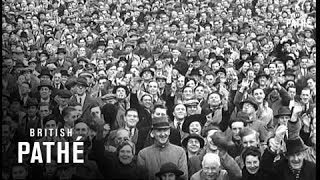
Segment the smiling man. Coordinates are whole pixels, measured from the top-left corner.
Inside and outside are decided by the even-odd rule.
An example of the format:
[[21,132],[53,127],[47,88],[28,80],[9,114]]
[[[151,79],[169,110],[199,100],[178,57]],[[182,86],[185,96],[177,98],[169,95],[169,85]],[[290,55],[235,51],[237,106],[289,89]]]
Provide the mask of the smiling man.
[[145,148],[141,150],[138,154],[138,165],[139,165],[148,169],[149,177],[152,180],[156,179],[155,175],[160,169],[162,164],[167,162],[171,162],[177,165],[179,169],[184,172],[182,179],[187,179],[188,175],[187,160],[185,152],[183,148],[172,144],[169,142],[170,128],[169,122],[167,117],[156,117],[152,119],[152,129],[151,136],[153,136],[155,140],[153,145]]

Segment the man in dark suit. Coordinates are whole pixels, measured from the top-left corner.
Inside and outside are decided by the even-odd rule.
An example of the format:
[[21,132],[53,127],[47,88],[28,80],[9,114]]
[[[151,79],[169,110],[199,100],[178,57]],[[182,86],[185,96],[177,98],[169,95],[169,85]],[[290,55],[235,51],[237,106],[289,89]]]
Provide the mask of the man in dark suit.
[[117,94],[116,95],[117,102],[113,104],[108,104],[110,103],[105,104],[102,108],[102,113],[104,116],[105,123],[110,124],[111,128],[111,130],[114,130],[124,126],[124,119],[126,108],[127,110],[130,105],[130,104],[126,99],[129,94],[129,91],[127,87],[122,85],[120,85],[113,88],[113,94]]
[[56,66],[58,71],[62,70],[63,69],[69,70],[68,69],[73,65],[68,61],[67,61],[65,57],[66,53],[66,49],[64,48],[58,48],[57,53],[57,61],[55,63]]
[[[125,125],[123,128],[127,130],[129,133],[129,137],[132,142],[136,144],[138,139],[139,130],[136,125],[139,121],[138,111],[136,109],[132,108],[131,108],[127,110],[126,109],[125,120]],[[118,129],[110,132],[109,139],[112,141],[114,141],[115,136],[116,138],[116,134],[118,130]]]
[[[154,138],[151,133],[152,130],[151,127],[143,127],[145,128],[141,128],[139,131],[138,137],[136,145],[136,155],[142,149],[151,145],[154,143]],[[180,134],[178,130],[172,127],[170,127],[170,132],[169,139],[170,143],[180,146],[181,146],[181,139]],[[167,110],[164,106],[160,105],[155,107],[153,113],[152,112],[152,117],[157,117],[168,116],[167,114]]]
[[38,99],[39,103],[47,103],[51,106],[53,107],[56,106],[57,103],[53,99],[51,96],[52,95],[52,91],[53,87],[52,88],[51,81],[49,80],[42,80],[41,82],[40,80],[40,85],[38,87],[39,94]]
[[151,115],[151,108],[153,107],[152,98],[150,94],[144,94],[141,98],[141,105],[139,102],[136,94],[131,93],[130,98],[130,107],[133,108],[137,109],[139,117],[139,121],[137,124],[137,128],[140,129],[146,127],[151,127],[152,120]]
[[57,92],[56,100],[57,98],[57,105],[53,108],[52,113],[57,119],[58,124],[59,126],[63,124],[63,119],[62,112],[64,108],[68,107],[68,104],[72,95],[69,90],[62,89]]
[[90,110],[92,105],[98,102],[94,99],[86,92],[88,87],[89,87],[87,82],[85,78],[81,77],[80,76],[77,80],[76,90],[77,88],[76,94],[72,96],[71,101],[75,101],[81,104],[82,108],[82,113],[83,111],[81,118],[86,121],[88,121],[90,118],[91,120],[91,112]]

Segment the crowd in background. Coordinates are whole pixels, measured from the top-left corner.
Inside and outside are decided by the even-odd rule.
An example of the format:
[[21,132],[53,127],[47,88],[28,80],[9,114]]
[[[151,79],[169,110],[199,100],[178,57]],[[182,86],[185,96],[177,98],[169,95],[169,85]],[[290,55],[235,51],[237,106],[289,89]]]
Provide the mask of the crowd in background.
[[[315,180],[316,150],[316,0],[310,0],[96,0],[3,0],[2,8],[2,179],[130,179],[171,180],[175,179],[194,180],[277,180]],[[52,147],[50,164],[45,161],[46,147],[42,145],[41,150],[44,163],[30,163],[31,154],[24,157],[24,163],[18,163],[18,142],[74,142],[81,136],[84,163],[57,163],[57,145]],[[36,128],[73,130],[73,137],[51,136],[30,136],[29,131]]]

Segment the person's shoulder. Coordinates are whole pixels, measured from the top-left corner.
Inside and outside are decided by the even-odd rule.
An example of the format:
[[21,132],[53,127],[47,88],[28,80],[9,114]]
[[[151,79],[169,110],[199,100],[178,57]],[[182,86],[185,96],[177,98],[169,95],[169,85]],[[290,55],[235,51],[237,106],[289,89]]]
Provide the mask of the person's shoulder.
[[195,173],[191,176],[190,180],[197,180],[200,179],[198,180],[202,179],[200,177],[201,169]]
[[176,150],[181,152],[185,153],[185,150],[180,146],[170,143],[169,146],[170,146]]
[[315,163],[308,160],[304,160],[305,165],[305,169],[307,169],[312,170],[316,168],[316,164]]

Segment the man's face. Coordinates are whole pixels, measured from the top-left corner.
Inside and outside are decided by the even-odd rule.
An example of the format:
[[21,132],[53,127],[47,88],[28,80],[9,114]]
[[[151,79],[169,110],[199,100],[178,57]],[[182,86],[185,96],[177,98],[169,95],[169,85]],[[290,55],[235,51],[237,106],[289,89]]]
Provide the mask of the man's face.
[[49,106],[45,105],[47,106],[40,106],[39,109],[39,114],[41,118],[42,116],[42,118],[49,115],[51,112],[49,108]]
[[187,146],[188,151],[193,153],[197,153],[198,152],[200,148],[200,144],[199,140],[194,138],[190,138],[188,141]]
[[258,145],[259,143],[255,133],[251,133],[253,134],[250,134],[246,136],[243,137],[242,140],[243,147],[258,147]]
[[313,79],[309,79],[308,81],[307,79],[307,84],[310,89],[314,90],[316,87],[316,83]]
[[288,160],[289,166],[293,168],[294,169],[300,169],[302,167],[305,155],[303,154],[306,152],[298,152],[300,153],[296,153],[292,155],[288,156]]
[[186,117],[187,113],[185,105],[181,104],[177,105],[174,109],[174,110],[173,114],[175,118],[180,119],[184,119]]
[[219,94],[215,93],[211,94],[210,94],[208,98],[208,104],[215,107],[221,104],[221,96],[220,98]]
[[212,180],[216,179],[218,177],[220,170],[219,164],[215,162],[207,162],[203,163],[203,165],[202,170],[205,177],[205,179]]
[[54,74],[53,78],[53,82],[57,84],[59,84],[61,81],[61,73],[58,73]]
[[176,175],[174,173],[168,172],[169,173],[165,173],[160,176],[161,178],[159,179],[164,180],[176,180]]
[[124,88],[118,88],[116,91],[116,97],[119,99],[125,99],[126,97],[126,92]]
[[208,86],[212,86],[214,82],[214,78],[213,75],[209,75],[205,76],[205,81]]
[[291,99],[293,99],[296,95],[296,88],[295,87],[292,87],[288,88],[288,93]]
[[81,123],[77,123],[74,128],[75,130],[75,135],[85,137],[87,137],[89,133],[89,129],[86,123],[80,122]]
[[170,130],[170,128],[165,128],[163,129],[155,129],[152,131],[156,142],[162,145],[166,144],[169,140]]
[[184,87],[183,94],[184,98],[187,99],[191,99],[193,96],[193,91],[191,87],[186,87],[185,89]]
[[139,119],[137,111],[128,111],[126,116],[125,117],[125,121],[130,128],[132,127],[136,127],[136,125],[139,121]]
[[254,113],[255,111],[255,110],[254,106],[250,103],[244,103],[243,106],[242,111],[245,113],[250,115]]
[[287,126],[287,122],[291,119],[291,117],[286,115],[287,116],[280,116],[279,119],[279,123],[280,125],[284,125]]
[[42,87],[41,87],[39,91],[40,93],[40,97],[44,99],[46,99],[50,97],[51,93],[51,91],[49,87],[44,87],[46,86]]
[[36,106],[29,106],[27,112],[28,116],[33,117],[35,117],[37,112],[38,111]]
[[150,108],[151,108],[153,104],[151,96],[145,95],[142,99],[142,103],[145,107],[149,109]]
[[256,89],[253,93],[253,95],[255,99],[260,105],[261,102],[262,104],[265,97],[265,94],[263,90],[261,89]]
[[78,112],[76,111],[71,111],[69,115],[65,117],[65,122],[72,123],[76,121],[78,116],[77,117]]
[[197,99],[201,99],[204,98],[204,88],[201,86],[197,87],[195,90],[195,94]]
[[239,132],[244,128],[244,123],[242,122],[238,122],[240,121],[232,123],[231,127],[232,133],[232,137],[236,140],[240,140]]
[[28,173],[25,167],[21,165],[22,166],[14,166],[12,169],[12,175],[13,179],[25,179],[27,177]]
[[56,129],[57,127],[56,121],[52,120],[48,120],[50,121],[47,121],[45,125],[45,129]]
[[117,134],[116,139],[115,137],[115,142],[117,146],[122,143],[122,142],[127,141],[131,138],[129,138],[129,133],[128,131],[123,129],[123,130],[118,131]]
[[77,94],[81,96],[82,95],[85,93],[86,89],[86,87],[82,85],[78,84],[79,85],[76,85]]
[[155,95],[158,93],[158,84],[155,82],[150,82],[148,86],[148,90],[150,94]]
[[193,115],[197,113],[198,107],[197,105],[190,105],[186,107],[187,111],[188,116],[189,115]]
[[305,104],[309,103],[309,101],[311,97],[311,95],[310,90],[302,90],[301,92],[300,99],[301,97],[301,101],[304,105]]
[[276,65],[274,64],[270,64],[269,67],[270,74],[275,74],[276,72]]
[[24,94],[28,94],[30,91],[30,86],[28,84],[24,83],[21,85],[21,93]]
[[[99,117],[100,119],[101,115],[101,111],[100,107],[95,107],[91,109],[91,114],[95,117]],[[81,109],[81,115],[82,113],[82,107]],[[79,107],[81,107],[80,105]]]

